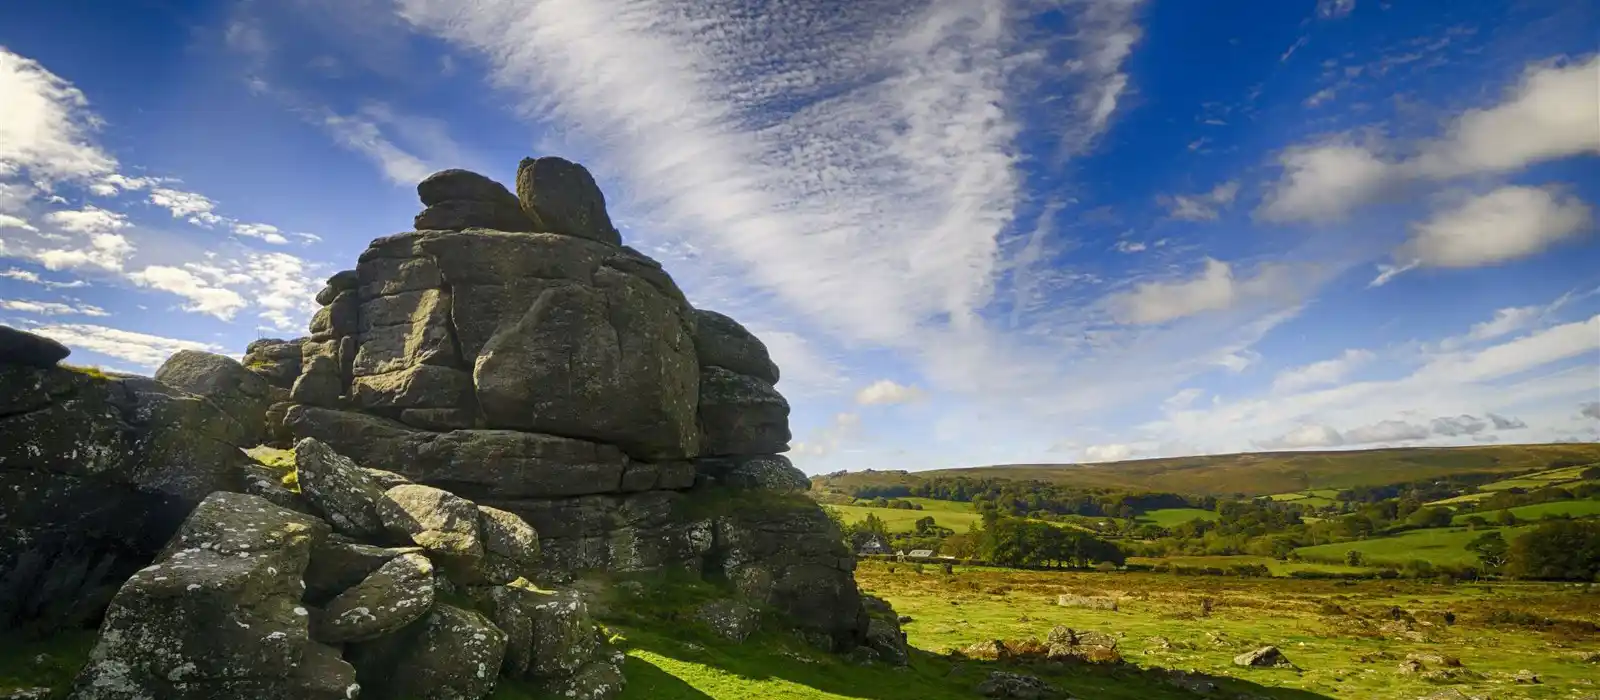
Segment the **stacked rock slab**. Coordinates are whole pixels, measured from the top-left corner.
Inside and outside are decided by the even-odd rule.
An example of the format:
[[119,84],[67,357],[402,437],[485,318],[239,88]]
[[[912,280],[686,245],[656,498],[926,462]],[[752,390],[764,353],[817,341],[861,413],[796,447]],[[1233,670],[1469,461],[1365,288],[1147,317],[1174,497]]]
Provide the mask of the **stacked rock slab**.
[[[638,571],[674,568],[728,579],[755,602],[777,608],[842,649],[862,642],[866,626],[852,574],[854,560],[819,507],[797,494],[809,485],[787,459],[789,405],[774,387],[780,374],[759,339],[727,316],[693,308],[661,264],[622,244],[593,178],[583,167],[556,157],[523,160],[514,195],[482,175],[453,169],[430,176],[417,189],[425,207],[414,230],[375,240],[324,292],[292,403],[281,412],[281,435],[320,440],[364,466],[387,470],[519,516],[537,531],[541,542],[540,581],[559,581],[587,570]],[[760,500],[762,507],[731,508],[728,500]]]
[[621,691],[620,658],[603,643],[579,593],[536,588],[525,578],[537,560],[538,539],[532,528],[511,514],[481,506],[444,491],[362,467],[309,438],[296,445],[296,477],[303,488],[285,505],[242,493],[215,492],[198,505],[154,561],[127,580],[111,602],[89,661],[75,681],[74,700],[206,699],[219,697],[402,700],[429,698],[476,700],[490,696],[503,676],[570,697],[611,698]]
[[48,633],[94,621],[123,581],[148,562],[196,504],[212,491],[242,489],[245,457],[238,448],[252,444],[252,432],[209,400],[145,378],[114,376],[56,365],[69,351],[57,343],[14,329],[0,327],[0,632]]

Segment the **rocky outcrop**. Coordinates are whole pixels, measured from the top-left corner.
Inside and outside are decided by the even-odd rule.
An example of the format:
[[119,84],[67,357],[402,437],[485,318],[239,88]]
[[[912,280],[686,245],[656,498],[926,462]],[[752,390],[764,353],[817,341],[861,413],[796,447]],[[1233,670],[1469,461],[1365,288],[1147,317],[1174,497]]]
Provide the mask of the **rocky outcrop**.
[[252,445],[261,442],[265,435],[267,410],[277,396],[282,395],[267,380],[230,358],[214,354],[191,350],[181,350],[169,358],[155,373],[154,379],[170,387],[206,398],[244,428],[243,443]]
[[[897,619],[882,601],[864,601],[853,580],[855,559],[820,506],[800,494],[810,484],[787,459],[789,405],[775,387],[780,373],[758,338],[727,316],[693,308],[659,263],[622,244],[591,174],[573,162],[544,157],[521,163],[516,193],[466,170],[441,172],[420,183],[417,229],[373,241],[352,268],[330,276],[304,339],[252,343],[243,365],[197,352],[175,355],[156,380],[92,375],[51,366],[50,344],[23,336],[0,351],[0,459],[0,594],[0,622],[88,622],[114,595],[93,664],[78,681],[80,697],[485,697],[503,675],[560,697],[609,699],[622,689],[621,658],[598,633],[582,596],[565,588],[580,576],[669,571],[711,579],[727,591],[727,609],[705,611],[737,636],[762,626],[792,627],[820,647],[899,664],[906,658]],[[254,463],[240,450],[261,441],[295,450],[291,460],[252,450],[273,465]],[[39,601],[80,601],[46,611]],[[155,619],[163,607],[183,614]]]
[[250,432],[210,401],[143,378],[111,376],[91,371],[0,362],[0,631],[47,632],[96,620],[122,582],[148,563],[194,505],[214,490],[241,491]]
[[51,368],[70,354],[70,349],[55,340],[9,327],[0,326],[0,364],[7,364],[46,369]]

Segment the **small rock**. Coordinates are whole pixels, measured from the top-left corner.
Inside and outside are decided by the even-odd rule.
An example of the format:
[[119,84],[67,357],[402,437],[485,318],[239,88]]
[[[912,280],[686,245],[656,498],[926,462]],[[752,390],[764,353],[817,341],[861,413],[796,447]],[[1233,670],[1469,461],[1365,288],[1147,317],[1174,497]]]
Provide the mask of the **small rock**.
[[718,635],[731,641],[742,642],[759,627],[760,612],[749,605],[739,601],[723,599],[711,601],[702,605],[696,610],[695,617]]
[[1238,655],[1232,660],[1235,665],[1247,667],[1261,667],[1290,668],[1294,666],[1276,646],[1266,646]]
[[302,374],[296,379],[290,392],[291,399],[296,403],[325,408],[338,408],[342,405],[341,397],[344,392],[338,362],[332,357],[325,355],[317,355],[306,361]]
[[479,504],[479,525],[482,536],[485,554],[477,570],[483,582],[491,584],[504,584],[529,575],[538,564],[540,550],[538,535],[521,517],[506,511]]
[[364,697],[466,699],[487,698],[495,686],[506,648],[506,635],[480,613],[438,603],[425,618],[397,633],[368,642],[351,645],[346,654],[356,669]]
[[1520,684],[1540,684],[1542,681],[1539,675],[1527,669],[1521,669],[1513,677],[1514,682]]
[[413,553],[399,556],[386,563],[359,584],[334,598],[317,618],[312,636],[323,642],[333,644],[370,640],[399,629],[418,619],[432,608],[435,597],[433,565],[424,555]]
[[1057,606],[1118,611],[1118,602],[1115,598],[1100,596],[1084,596],[1068,594],[1062,594],[1057,597]]
[[24,688],[11,691],[0,697],[0,700],[47,700],[51,697],[53,690],[47,687],[35,687],[33,688]]
[[385,492],[370,480],[352,461],[337,453],[329,446],[313,438],[304,438],[297,443],[295,449],[296,473],[301,492],[310,503],[323,514],[336,532],[360,539],[372,540],[382,537],[386,531],[385,524],[377,511]]
[[1018,700],[1039,700],[1058,697],[1059,691],[1052,685],[1036,677],[1023,674],[1000,671],[992,671],[987,678],[974,689],[978,694],[985,697]]
[[378,503],[379,515],[391,536],[409,539],[432,555],[441,558],[441,563],[463,574],[469,574],[483,556],[484,551],[479,521],[480,512],[475,504],[443,490],[418,484],[405,484],[389,489]]

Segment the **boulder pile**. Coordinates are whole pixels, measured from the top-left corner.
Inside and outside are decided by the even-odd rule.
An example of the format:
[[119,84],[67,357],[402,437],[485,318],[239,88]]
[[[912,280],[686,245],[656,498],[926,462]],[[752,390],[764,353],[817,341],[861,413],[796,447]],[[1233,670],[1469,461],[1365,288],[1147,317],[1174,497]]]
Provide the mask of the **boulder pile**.
[[[853,581],[854,558],[821,508],[801,494],[810,484],[787,460],[789,404],[775,388],[780,373],[760,340],[729,316],[693,307],[659,263],[622,244],[591,174],[558,157],[523,160],[515,191],[463,169],[442,171],[420,182],[416,229],[373,241],[353,267],[329,278],[305,338],[252,342],[241,363],[207,353],[179,352],[151,379],[105,375],[56,366],[67,350],[18,330],[0,332],[0,629],[101,623],[99,645],[79,679],[77,697],[486,697],[498,677],[517,678],[563,697],[609,698],[623,686],[618,654],[606,647],[573,584],[592,575],[683,572],[727,585],[730,604],[706,611],[741,638],[766,618],[829,650],[904,664],[906,647],[892,608],[862,597]],[[292,479],[241,452],[261,442],[294,451]]]

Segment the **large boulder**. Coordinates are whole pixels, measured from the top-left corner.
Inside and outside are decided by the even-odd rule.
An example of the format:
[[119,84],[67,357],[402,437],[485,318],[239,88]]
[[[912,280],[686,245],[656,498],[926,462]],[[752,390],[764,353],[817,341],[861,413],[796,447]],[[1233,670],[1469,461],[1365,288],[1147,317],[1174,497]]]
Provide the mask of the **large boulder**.
[[10,364],[38,368],[50,368],[69,355],[70,351],[67,347],[52,339],[6,326],[0,324],[0,364]]
[[354,671],[309,640],[309,611],[300,604],[301,580],[315,542],[328,534],[325,523],[245,494],[216,493],[201,502],[154,564],[138,572],[122,586],[107,611],[96,646],[75,684],[74,697],[85,700],[196,699],[221,697],[294,698],[343,698],[354,681]]
[[524,158],[519,165],[516,182],[517,194],[523,208],[538,226],[538,230],[578,237],[620,246],[621,238],[609,219],[603,194],[590,173],[582,166],[558,157]]
[[758,455],[738,457],[708,457],[695,461],[698,471],[713,479],[715,483],[734,489],[749,490],[765,490],[783,493],[803,492],[810,490],[810,481],[801,471],[794,467],[788,458],[781,455]]
[[377,510],[391,537],[407,540],[423,548],[427,554],[440,560],[443,565],[463,575],[473,570],[482,558],[484,551],[477,506],[471,502],[441,489],[415,484],[395,486],[384,493]]
[[248,345],[242,362],[246,368],[262,377],[272,386],[285,390],[290,389],[301,372],[302,352],[301,346],[305,338],[289,340],[270,338],[255,340]]
[[521,517],[507,511],[479,504],[479,525],[484,547],[484,558],[479,564],[475,576],[479,581],[491,584],[505,584],[533,574],[538,565],[540,553],[538,535]]
[[389,560],[360,583],[332,599],[315,619],[314,634],[318,641],[334,644],[371,640],[398,630],[418,619],[432,608],[435,600],[434,568],[428,558],[419,553],[407,553]]
[[272,386],[263,378],[231,358],[216,354],[186,349],[171,355],[154,374],[155,380],[177,389],[209,399],[248,431],[243,437],[247,444],[259,443],[264,435],[266,412],[273,400]]
[[695,340],[701,366],[716,366],[737,373],[751,376],[770,384],[776,384],[779,380],[779,368],[770,358],[767,348],[758,338],[735,320],[718,312],[698,309],[694,311],[696,325]]
[[317,438],[364,466],[390,469],[417,482],[443,487],[465,497],[508,499],[561,497],[618,491],[629,461],[619,448],[610,445],[550,435],[504,430],[460,430],[444,433],[417,430],[398,422],[360,413],[296,406],[289,410],[286,421],[297,436]]
[[859,645],[865,632],[860,593],[853,578],[854,559],[835,526],[818,505],[803,496],[769,495],[715,518],[715,547],[710,554],[712,562],[745,597],[786,615],[797,627],[828,636],[836,650],[847,651]]
[[479,612],[437,603],[429,615],[396,633],[368,642],[352,644],[347,654],[356,669],[362,688],[361,697],[382,700],[477,700],[488,697],[495,688],[506,648],[506,635]]
[[791,435],[788,423],[790,408],[786,400],[769,384],[757,378],[713,366],[701,368],[699,415],[703,432],[702,449],[705,455],[765,455],[786,452]]
[[327,601],[359,584],[387,563],[400,556],[422,552],[421,547],[384,547],[360,543],[343,536],[335,534],[318,544],[314,551],[304,579],[306,584],[305,600],[314,605],[325,605]]
[[434,173],[419,183],[417,189],[419,197],[426,209],[415,217],[414,226],[419,230],[460,230],[468,228],[483,228],[503,231],[522,232],[537,230],[534,222],[521,208],[517,197],[499,183],[477,173],[460,169],[450,169]]
[[248,458],[240,451],[246,430],[209,400],[145,379],[109,376],[60,367],[45,369],[0,363],[0,630],[44,633],[94,620],[123,580],[148,562],[197,502],[215,490],[242,491]]
[[328,445],[312,438],[305,438],[295,445],[296,480],[305,499],[333,526],[335,531],[352,537],[372,539],[382,537],[387,531],[377,509],[384,498],[384,492],[355,463],[333,451]]

